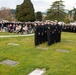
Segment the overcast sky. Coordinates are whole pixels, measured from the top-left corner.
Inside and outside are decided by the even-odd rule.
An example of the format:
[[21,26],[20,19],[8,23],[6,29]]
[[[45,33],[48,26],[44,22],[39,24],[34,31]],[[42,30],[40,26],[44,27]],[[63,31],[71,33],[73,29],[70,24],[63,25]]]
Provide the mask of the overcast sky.
[[[38,11],[44,12],[49,8],[52,3],[53,2],[57,0],[31,0],[32,4],[33,3],[35,10],[35,12]],[[6,7],[15,9],[16,7],[16,5],[18,5],[22,3],[24,1],[22,0],[0,0],[0,9],[2,7]],[[76,0],[62,0],[64,1],[65,9],[69,9],[69,10],[73,8],[74,7],[76,7]]]

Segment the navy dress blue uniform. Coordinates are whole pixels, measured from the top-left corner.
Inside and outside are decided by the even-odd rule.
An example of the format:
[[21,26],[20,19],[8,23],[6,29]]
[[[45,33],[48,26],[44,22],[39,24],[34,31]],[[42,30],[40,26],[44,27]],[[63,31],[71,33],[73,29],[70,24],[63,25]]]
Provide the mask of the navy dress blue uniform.
[[47,42],[47,29],[48,25],[46,24],[44,24],[44,42]]
[[60,42],[61,40],[61,36],[62,26],[58,24],[57,25],[57,30],[58,34],[56,35],[58,35],[57,42]]
[[51,40],[52,36],[52,31],[51,24],[48,24],[47,29],[47,38],[48,46],[52,45],[52,38]]
[[55,28],[53,24],[52,26],[51,24],[52,34],[51,39],[53,45],[55,40],[55,35],[54,28]]
[[34,38],[35,42],[35,46],[39,45],[38,40],[38,26],[36,26],[34,27],[35,37]]
[[35,46],[36,46],[45,42],[49,43],[48,44],[48,46],[52,45],[53,44],[61,41],[61,34],[62,26],[59,25],[55,23],[56,24],[52,25],[48,22],[48,23],[43,25],[37,24],[39,25],[35,26]]
[[54,37],[54,43],[58,42],[57,41],[57,27],[55,23],[54,26],[54,34],[53,39]]

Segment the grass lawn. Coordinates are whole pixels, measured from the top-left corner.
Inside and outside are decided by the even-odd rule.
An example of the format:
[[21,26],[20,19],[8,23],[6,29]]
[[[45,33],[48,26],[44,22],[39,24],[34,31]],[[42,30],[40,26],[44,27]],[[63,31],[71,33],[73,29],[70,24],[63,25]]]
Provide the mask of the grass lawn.
[[[18,65],[12,67],[7,65],[0,64],[0,75],[27,75],[32,71],[37,68],[44,69],[42,68],[46,68],[46,72],[45,75],[76,75],[76,33],[71,33],[63,32],[62,35],[62,41],[59,43],[54,44],[50,46],[47,46],[47,43],[42,44],[37,47],[49,48],[47,49],[49,50],[45,50],[37,49],[38,48],[34,46],[34,38],[33,36],[27,37],[22,37],[6,38],[0,38],[0,61],[7,59],[12,60],[19,62],[19,64],[16,64]],[[68,53],[66,52],[59,52],[55,51],[58,49],[66,50],[70,51]],[[12,46],[7,44],[9,43],[13,43],[20,44],[19,46]],[[0,35],[2,35],[1,32]]]
[[0,35],[17,35],[17,33],[13,33],[5,32],[0,32]]

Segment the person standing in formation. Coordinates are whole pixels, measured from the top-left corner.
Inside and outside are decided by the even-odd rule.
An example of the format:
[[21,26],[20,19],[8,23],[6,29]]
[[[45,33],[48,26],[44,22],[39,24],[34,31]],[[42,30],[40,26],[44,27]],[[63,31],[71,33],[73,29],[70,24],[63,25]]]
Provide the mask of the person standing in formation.
[[35,23],[35,29],[34,27],[35,35],[35,46],[36,46],[45,42],[47,42],[49,47],[51,45],[53,44],[61,41],[61,34],[62,28],[58,23],[56,20],[53,24],[53,22],[39,23]]

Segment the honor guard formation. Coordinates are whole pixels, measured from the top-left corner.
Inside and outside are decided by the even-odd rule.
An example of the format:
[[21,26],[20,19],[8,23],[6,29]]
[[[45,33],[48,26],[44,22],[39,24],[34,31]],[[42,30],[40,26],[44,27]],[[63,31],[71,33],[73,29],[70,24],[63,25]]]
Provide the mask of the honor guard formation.
[[76,33],[76,23],[72,25],[73,24],[62,24],[64,23],[59,24],[56,20],[55,22],[51,22],[39,23],[35,23],[35,30],[34,28],[35,34],[35,46],[36,46],[43,43],[47,42],[48,46],[52,45],[53,44],[61,41],[61,34],[62,30],[64,32],[72,32]]
[[53,44],[61,41],[61,33],[62,29],[60,25],[55,21],[54,23],[50,22],[52,23],[48,22],[44,24],[42,23],[35,23],[35,46],[36,46],[45,42],[47,42],[49,47],[51,45]]

